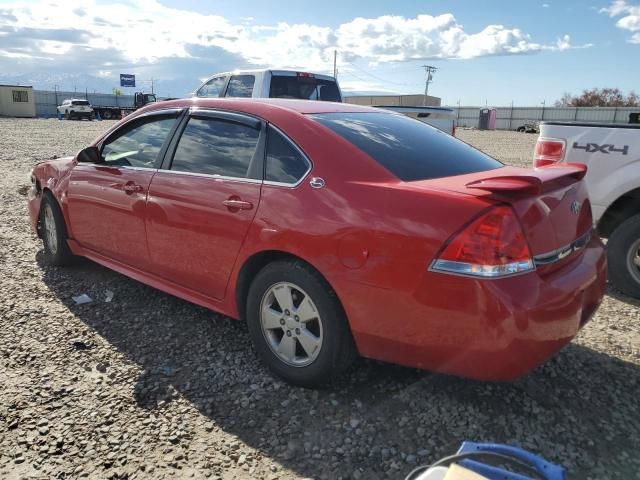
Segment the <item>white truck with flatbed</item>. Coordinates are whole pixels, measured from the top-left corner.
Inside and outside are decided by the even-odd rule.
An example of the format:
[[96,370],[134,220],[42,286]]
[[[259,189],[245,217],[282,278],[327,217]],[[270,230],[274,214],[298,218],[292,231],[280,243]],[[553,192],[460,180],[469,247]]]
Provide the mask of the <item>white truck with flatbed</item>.
[[541,168],[562,162],[586,164],[588,168],[586,180],[594,223],[600,235],[607,240],[607,251],[610,280],[621,292],[640,299],[640,125],[626,124],[607,124],[551,121],[540,123],[540,134],[534,151],[534,167]]

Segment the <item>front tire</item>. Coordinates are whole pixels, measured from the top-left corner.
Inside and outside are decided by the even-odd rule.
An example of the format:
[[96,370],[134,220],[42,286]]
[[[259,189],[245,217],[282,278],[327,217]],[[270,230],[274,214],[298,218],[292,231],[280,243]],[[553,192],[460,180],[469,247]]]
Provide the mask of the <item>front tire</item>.
[[616,288],[627,295],[640,299],[640,214],[631,217],[626,220],[616,228],[610,236],[607,243],[608,270],[609,278]]
[[41,236],[43,241],[45,258],[48,263],[54,265],[62,266],[70,264],[73,259],[73,255],[70,250],[66,241],[67,237],[66,227],[63,215],[57,202],[53,196],[48,192],[43,194],[43,197],[40,210],[40,220]]
[[250,335],[258,355],[274,373],[290,383],[304,387],[318,387],[329,383],[342,374],[355,358],[356,351],[344,311],[335,293],[322,277],[313,269],[301,261],[290,260],[273,262],[257,274],[250,287],[247,302],[247,322]]

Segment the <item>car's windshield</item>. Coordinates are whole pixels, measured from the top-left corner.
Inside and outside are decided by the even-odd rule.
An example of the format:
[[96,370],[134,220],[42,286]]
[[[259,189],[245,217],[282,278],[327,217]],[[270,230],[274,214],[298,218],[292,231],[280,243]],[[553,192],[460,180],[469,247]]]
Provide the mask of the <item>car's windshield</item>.
[[363,113],[327,113],[310,115],[313,119],[332,130],[362,150],[397,177],[404,181],[411,181],[445,177],[494,169],[504,165],[500,162],[450,135],[423,123],[399,114],[387,113],[361,112]]
[[294,76],[272,75],[269,98],[285,98],[342,102],[339,89],[334,80],[329,80],[319,79],[313,76],[306,76],[300,75]]

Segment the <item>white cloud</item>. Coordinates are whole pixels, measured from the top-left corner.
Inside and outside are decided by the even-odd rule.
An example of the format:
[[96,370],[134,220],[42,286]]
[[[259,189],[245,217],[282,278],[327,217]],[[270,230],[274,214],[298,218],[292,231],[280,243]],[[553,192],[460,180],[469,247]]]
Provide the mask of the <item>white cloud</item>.
[[[40,32],[34,40],[40,51],[50,56],[65,55],[73,44],[88,50],[114,50],[133,64],[154,64],[163,59],[176,58],[189,59],[192,46],[215,47],[240,57],[250,64],[284,66],[330,71],[334,48],[347,61],[362,59],[371,63],[420,59],[467,59],[491,55],[523,54],[574,48],[566,34],[553,44],[543,44],[534,41],[520,29],[491,24],[478,32],[467,32],[451,13],[436,16],[419,15],[414,18],[383,16],[375,18],[356,18],[335,28],[309,24],[255,25],[250,17],[235,25],[220,15],[209,15],[163,6],[156,0],[107,4],[86,0],[79,9],[74,1],[50,0],[39,4],[9,3],[0,7],[0,29],[14,28],[16,32]],[[24,50],[11,50],[0,45],[0,53],[28,55]],[[64,31],[77,33],[74,38],[64,38]],[[46,32],[51,32],[52,38],[46,38]]]
[[640,4],[636,5],[629,4],[624,0],[616,0],[608,7],[600,10],[601,13],[607,13],[611,18],[623,16],[617,20],[616,25],[619,28],[631,32],[630,43],[640,44]]
[[549,8],[550,6],[551,5],[547,3],[543,3],[542,6],[544,8]]

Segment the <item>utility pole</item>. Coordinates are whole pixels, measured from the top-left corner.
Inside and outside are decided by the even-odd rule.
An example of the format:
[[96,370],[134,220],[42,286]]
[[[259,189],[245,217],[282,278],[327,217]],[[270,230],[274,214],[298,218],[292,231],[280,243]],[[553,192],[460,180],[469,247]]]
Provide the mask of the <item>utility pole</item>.
[[337,78],[337,50],[334,50],[334,57],[333,70],[333,74],[334,78]]
[[429,65],[425,65],[421,66],[425,69],[426,77],[424,99],[423,103],[425,107],[427,104],[428,91],[429,85],[432,80],[432,73],[436,73],[437,67]]
[[58,86],[56,83],[54,86],[55,97],[56,107],[56,109],[59,104],[58,99]]
[[152,76],[151,81],[151,92],[153,95],[154,91],[154,80]]

